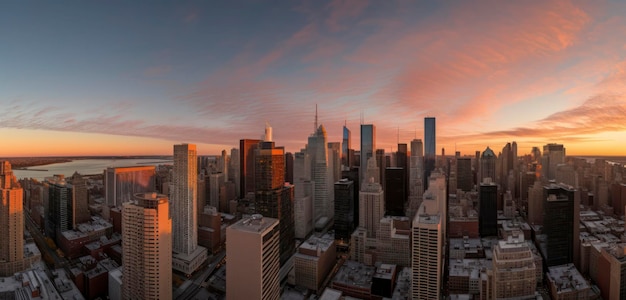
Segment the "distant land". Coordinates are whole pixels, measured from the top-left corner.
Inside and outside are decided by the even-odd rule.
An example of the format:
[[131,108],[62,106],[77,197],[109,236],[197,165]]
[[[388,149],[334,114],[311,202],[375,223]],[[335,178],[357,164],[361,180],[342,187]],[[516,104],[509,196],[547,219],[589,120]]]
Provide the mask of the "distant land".
[[151,155],[153,156],[74,156],[52,157],[8,157],[0,158],[0,160],[5,161],[5,160],[10,162],[12,166],[12,169],[24,169],[29,167],[46,165],[58,163],[70,162],[75,160],[90,159],[163,159],[165,160],[172,159],[172,155],[167,155],[157,156]]

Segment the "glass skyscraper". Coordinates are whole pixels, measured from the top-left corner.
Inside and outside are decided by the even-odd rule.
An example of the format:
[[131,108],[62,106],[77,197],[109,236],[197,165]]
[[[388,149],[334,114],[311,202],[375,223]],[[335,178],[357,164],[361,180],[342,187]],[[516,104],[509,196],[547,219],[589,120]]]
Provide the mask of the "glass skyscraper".
[[424,162],[425,172],[424,177],[425,183],[424,185],[427,189],[428,182],[431,172],[435,168],[436,152],[436,136],[435,117],[425,117],[424,120],[424,151],[425,163]]
[[351,165],[350,151],[351,147],[351,132],[344,124],[343,129],[343,139],[341,147],[341,161],[342,165],[347,167],[348,169]]
[[361,124],[361,134],[360,141],[361,145],[360,154],[360,176],[359,180],[362,182],[365,178],[367,171],[367,163],[368,159],[374,155],[376,147],[376,142],[375,144],[376,136],[376,130],[374,124]]

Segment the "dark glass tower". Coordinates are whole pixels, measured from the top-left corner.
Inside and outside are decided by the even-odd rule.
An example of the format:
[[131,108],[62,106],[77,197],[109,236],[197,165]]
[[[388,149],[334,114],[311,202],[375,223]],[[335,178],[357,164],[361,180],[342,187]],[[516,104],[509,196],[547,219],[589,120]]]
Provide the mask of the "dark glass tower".
[[335,212],[334,221],[335,239],[339,239],[345,242],[348,242],[354,229],[355,220],[354,219],[354,182],[347,179],[342,179],[334,184],[334,191],[335,197],[334,202]]
[[240,159],[239,161],[240,165],[240,197],[245,197],[247,193],[254,193],[256,186],[254,181],[255,177],[255,161],[254,156],[256,147],[259,145],[260,140],[250,139],[241,139],[240,142],[240,147],[239,151]]
[[471,158],[457,158],[456,163],[457,187],[462,190],[466,192],[472,190],[473,186],[473,176],[472,169]]
[[405,198],[407,200],[405,180],[405,170],[398,167],[389,167],[385,169],[385,214],[395,216],[405,216]]
[[347,167],[348,169],[351,165],[351,159],[350,155],[351,143],[351,132],[344,124],[343,129],[343,138],[341,146],[341,157],[342,165]]
[[376,145],[376,127],[372,124],[361,124],[361,137],[360,141],[361,145],[360,156],[360,176],[359,180],[362,181],[366,178],[367,164],[368,159],[372,157],[375,153]]
[[424,186],[426,190],[428,186],[428,179],[431,173],[435,169],[436,153],[436,134],[435,117],[426,117],[424,120],[424,160],[425,158],[424,169],[425,174],[424,178],[425,182]]
[[544,223],[543,232],[546,236],[545,243],[540,244],[540,249],[543,255],[545,263],[548,267],[575,262],[576,249],[578,245],[579,227],[578,229],[579,220],[578,216],[579,212],[576,208],[579,204],[576,198],[576,190],[564,186],[556,185],[544,186],[543,199],[544,197]]
[[294,209],[293,204],[294,192],[293,185],[285,185],[284,177],[285,171],[285,159],[283,147],[275,147],[273,142],[260,142],[255,152],[255,181],[256,185],[255,200],[256,212],[264,216],[279,219],[280,240],[279,244],[280,254],[280,263],[281,267],[292,256],[295,251],[295,232]]
[[481,237],[493,236],[497,236],[497,185],[492,183],[488,184],[481,184],[479,190],[479,233]]

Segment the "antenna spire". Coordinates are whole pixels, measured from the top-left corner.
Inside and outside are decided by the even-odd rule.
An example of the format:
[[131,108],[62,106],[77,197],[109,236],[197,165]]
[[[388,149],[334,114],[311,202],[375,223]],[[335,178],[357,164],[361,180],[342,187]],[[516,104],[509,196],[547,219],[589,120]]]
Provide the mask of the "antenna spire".
[[317,130],[318,126],[318,108],[316,103],[315,110],[315,114],[314,129],[314,133]]

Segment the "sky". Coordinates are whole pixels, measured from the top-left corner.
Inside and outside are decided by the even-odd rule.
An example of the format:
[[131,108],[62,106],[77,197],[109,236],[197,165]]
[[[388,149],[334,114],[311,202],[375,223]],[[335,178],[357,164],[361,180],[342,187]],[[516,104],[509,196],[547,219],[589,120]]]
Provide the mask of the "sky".
[[241,138],[261,138],[266,121],[271,124],[275,143],[293,153],[305,147],[308,136],[313,133],[316,105],[319,122],[327,129],[329,142],[340,142],[344,123],[352,132],[352,144],[358,151],[360,124],[376,124],[378,148],[394,152],[398,143],[408,143],[415,138],[423,139],[424,117],[436,117],[437,151],[470,155],[489,146],[497,152],[508,142],[517,141],[519,154],[530,153],[530,148],[550,143],[564,143],[568,155],[626,155],[626,1],[411,1],[405,0],[253,1],[44,1],[13,1],[0,3],[0,157],[16,156],[172,154],[173,143],[197,143],[199,154],[216,154],[237,146]]

